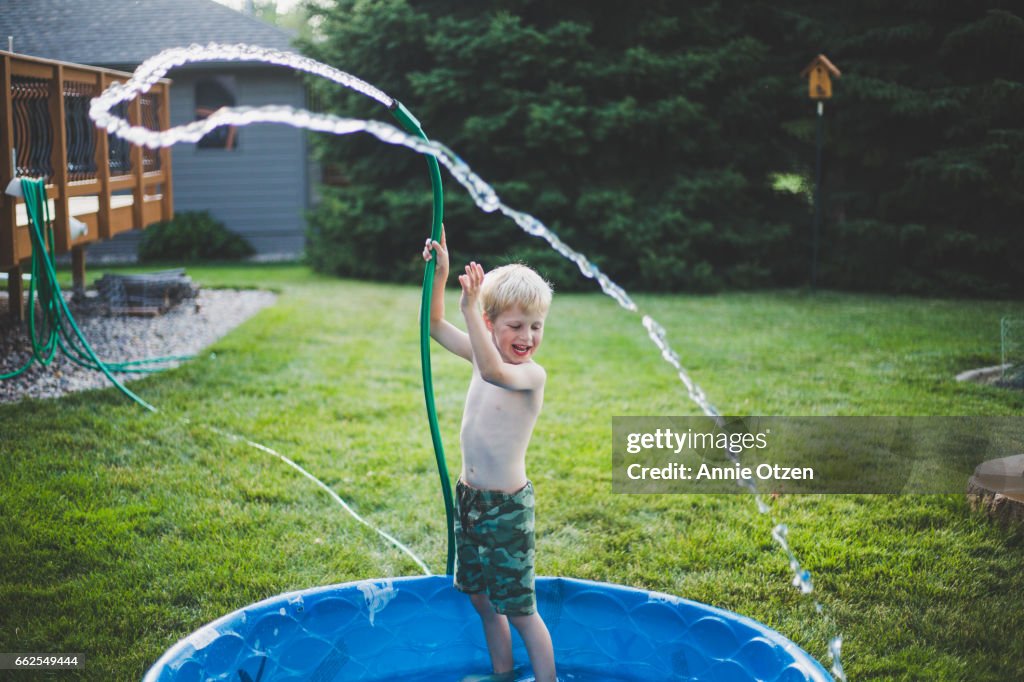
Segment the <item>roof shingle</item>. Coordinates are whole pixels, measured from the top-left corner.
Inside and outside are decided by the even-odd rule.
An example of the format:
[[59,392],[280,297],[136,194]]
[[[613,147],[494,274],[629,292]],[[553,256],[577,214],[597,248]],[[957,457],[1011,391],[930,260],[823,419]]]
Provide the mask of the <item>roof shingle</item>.
[[164,49],[198,43],[245,43],[295,52],[288,32],[210,0],[0,0],[0,48],[7,49],[6,36],[14,36],[14,52],[75,63],[130,69]]

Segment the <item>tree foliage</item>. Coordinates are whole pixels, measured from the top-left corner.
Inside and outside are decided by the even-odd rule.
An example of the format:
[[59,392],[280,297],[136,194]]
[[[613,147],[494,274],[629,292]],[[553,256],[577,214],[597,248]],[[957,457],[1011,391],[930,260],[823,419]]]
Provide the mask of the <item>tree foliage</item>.
[[[1007,294],[1022,273],[1020,220],[1023,131],[1019,122],[1024,21],[1011,9],[947,2],[862,0],[852,3],[768,2],[641,2],[503,0],[484,4],[441,0],[341,0],[311,8],[322,39],[304,41],[307,54],[364,78],[405,103],[423,123],[427,134],[454,149],[514,207],[534,214],[625,286],[666,291],[800,284],[809,272],[811,211],[808,193],[775,190],[778,173],[813,176],[815,110],[797,73],[816,53],[825,51],[844,72],[826,109],[826,207],[820,282],[826,286],[899,291]],[[308,255],[316,268],[343,275],[408,281],[420,268],[417,246],[429,231],[429,188],[422,158],[406,150],[348,136],[321,140],[318,148],[331,180],[310,220]],[[447,179],[445,219],[456,263],[473,258],[492,266],[511,259],[530,262],[563,289],[582,286],[574,267],[505,219],[477,211],[459,186]],[[335,114],[386,119],[378,104],[318,80],[311,84],[316,100]]]
[[[898,291],[1011,295],[1024,292],[1024,231],[1020,217],[1024,208],[1024,107],[1024,21],[1020,3],[968,3],[864,0],[842,8],[807,5],[806,27],[844,70],[833,101],[826,105],[827,145],[825,188],[827,204],[824,239],[825,281],[837,287]],[[810,140],[810,130],[804,129],[801,137]]]

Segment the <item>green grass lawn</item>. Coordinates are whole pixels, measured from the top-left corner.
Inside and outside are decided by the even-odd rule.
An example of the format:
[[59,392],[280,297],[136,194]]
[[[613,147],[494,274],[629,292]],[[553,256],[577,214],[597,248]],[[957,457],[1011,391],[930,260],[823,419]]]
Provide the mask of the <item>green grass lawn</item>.
[[[0,406],[0,652],[84,652],[90,657],[84,673],[60,673],[52,679],[137,680],[168,646],[212,619],[262,598],[290,590],[363,578],[417,574],[417,565],[343,512],[324,492],[274,457],[210,431],[214,426],[270,446],[316,474],[372,523],[396,535],[439,572],[444,570],[444,515],[424,413],[418,363],[418,287],[369,284],[318,277],[299,266],[189,267],[189,275],[206,286],[258,286],[280,291],[279,300],[185,366],[131,385],[161,412],[149,415],[113,389]],[[775,628],[829,666],[825,647],[833,632],[842,632],[845,669],[852,680],[1024,680],[1024,531],[997,527],[968,510],[963,496],[784,496],[770,500],[771,514],[761,514],[749,495],[616,495],[610,491],[611,416],[697,414],[681,383],[648,339],[639,319],[599,294],[556,295],[538,360],[549,370],[545,406],[531,445],[527,466],[538,491],[538,572],[620,583],[672,593],[742,613]],[[687,368],[723,414],[804,415],[1024,415],[1024,393],[954,382],[956,372],[998,362],[999,317],[1024,313],[1021,303],[908,299],[823,293],[774,292],[694,296],[639,296],[639,305],[663,324]],[[433,358],[437,403],[451,471],[459,471],[457,436],[470,366],[436,348]],[[815,580],[816,593],[835,625],[815,616],[813,602],[791,587],[786,557],[771,539],[772,518],[790,525],[789,542]]]

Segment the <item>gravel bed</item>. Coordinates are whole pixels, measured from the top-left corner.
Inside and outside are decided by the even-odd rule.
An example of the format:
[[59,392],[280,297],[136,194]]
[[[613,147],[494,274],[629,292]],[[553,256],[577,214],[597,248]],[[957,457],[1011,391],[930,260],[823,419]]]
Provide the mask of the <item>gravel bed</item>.
[[[107,314],[105,305],[92,295],[80,303],[68,302],[71,312],[87,340],[99,358],[104,360],[125,361],[176,355],[195,355],[259,311],[275,303],[276,295],[270,292],[249,290],[201,290],[195,299],[187,300],[164,314],[153,317],[112,316]],[[15,378],[0,381],[0,403],[15,402],[24,398],[54,398],[69,392],[111,386],[109,380],[100,372],[82,368],[59,352],[47,368],[35,363],[29,370]],[[31,344],[28,337],[27,324],[14,323],[9,316],[7,296],[0,293],[0,374],[9,373],[23,366],[31,355]],[[121,381],[130,381],[148,375],[142,374],[116,374]],[[169,362],[168,368],[177,365]]]

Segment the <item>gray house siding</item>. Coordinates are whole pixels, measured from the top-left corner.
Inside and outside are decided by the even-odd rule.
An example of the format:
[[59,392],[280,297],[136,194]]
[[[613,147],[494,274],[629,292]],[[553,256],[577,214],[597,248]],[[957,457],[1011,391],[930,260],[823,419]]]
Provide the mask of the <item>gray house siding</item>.
[[[210,0],[2,0],[0,36],[13,36],[15,50],[25,54],[128,71],[165,48],[213,42],[244,43],[293,52],[292,34]],[[258,125],[239,129],[237,149],[198,149],[195,145],[177,144],[172,149],[175,211],[207,210],[252,243],[262,257],[298,256],[304,247],[305,211],[315,198],[318,170],[308,157],[304,131],[280,125]],[[235,105],[287,104],[302,108],[306,92],[300,79],[287,69],[250,63],[226,62],[188,65],[171,71],[171,119],[174,126],[195,119],[195,82],[204,75],[224,75],[233,78]],[[90,263],[134,258],[141,233],[135,230],[87,247]]]
[[[207,210],[229,229],[243,236],[256,250],[258,259],[270,260],[296,258],[303,252],[305,237],[305,213],[310,205],[310,165],[306,133],[301,129],[279,124],[255,124],[236,129],[237,141],[234,149],[202,149],[195,144],[178,143],[172,147],[174,207],[176,213]],[[195,120],[196,81],[212,76],[230,76],[235,84],[236,106],[287,105],[302,108],[305,104],[305,90],[298,76],[289,69],[226,65],[226,68],[179,69],[171,72],[171,124],[175,127]],[[95,263],[134,260],[141,231],[120,234],[111,240],[94,244],[88,248],[88,258]]]
[[[307,208],[307,149],[304,130],[280,124],[256,124],[237,129],[236,149],[203,149],[193,144],[178,144],[173,149],[175,211],[208,210],[230,229],[246,238],[262,257],[295,256],[302,252],[304,241],[305,212]],[[304,106],[304,91],[297,76],[284,69],[257,69],[231,70],[235,81],[238,107],[276,104],[300,107]],[[186,124],[194,119],[196,80],[206,75],[220,71],[182,72],[172,75],[174,82],[171,89],[171,125]]]

